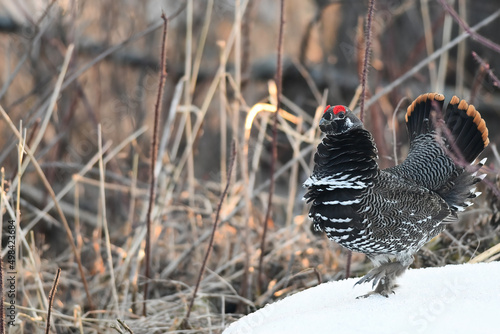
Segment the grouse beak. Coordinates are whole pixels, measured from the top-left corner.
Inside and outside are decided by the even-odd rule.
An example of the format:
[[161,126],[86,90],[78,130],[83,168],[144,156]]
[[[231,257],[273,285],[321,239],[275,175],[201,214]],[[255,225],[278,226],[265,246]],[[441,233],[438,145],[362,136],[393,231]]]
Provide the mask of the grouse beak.
[[323,117],[320,121],[319,126],[321,131],[327,134],[331,134],[335,133],[338,127],[338,125],[336,121],[328,120],[324,118]]

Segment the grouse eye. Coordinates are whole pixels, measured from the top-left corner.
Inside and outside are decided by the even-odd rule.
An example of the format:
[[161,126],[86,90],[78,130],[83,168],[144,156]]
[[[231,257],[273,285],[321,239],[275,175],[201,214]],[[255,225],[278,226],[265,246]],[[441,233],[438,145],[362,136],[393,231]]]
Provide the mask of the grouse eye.
[[324,119],[328,121],[330,121],[332,118],[332,113],[330,112],[325,112],[323,116]]
[[345,113],[343,112],[339,112],[337,115],[338,118],[343,119],[345,118]]

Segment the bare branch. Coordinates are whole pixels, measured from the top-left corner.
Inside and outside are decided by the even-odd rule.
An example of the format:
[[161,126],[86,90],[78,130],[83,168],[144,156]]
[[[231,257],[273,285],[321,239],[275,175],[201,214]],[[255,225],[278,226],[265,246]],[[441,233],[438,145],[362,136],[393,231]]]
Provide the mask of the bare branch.
[[363,68],[361,78],[361,85],[362,89],[360,101],[360,119],[363,123],[364,110],[366,97],[366,83],[368,75],[368,65],[371,52],[372,26],[372,21],[375,9],[374,10],[375,4],[375,0],[370,0],[365,31],[365,52],[363,64]]
[[212,249],[216,230],[218,223],[223,201],[227,194],[230,184],[231,180],[231,176],[233,169],[235,161],[236,153],[236,147],[233,141],[232,147],[231,160],[229,164],[227,178],[227,183],[225,188],[220,198],[215,217],[212,231],[205,256],[202,263],[194,291],[185,317],[181,323],[180,328],[189,328],[189,319],[197,292],[199,288],[203,274],[205,270],[208,259]]
[[160,112],[162,105],[162,101],[163,91],[167,74],[166,69],[166,46],[168,19],[164,13],[162,13],[163,27],[163,35],[160,61],[161,63],[159,83],[157,96],[154,113],[154,123],[153,136],[151,146],[150,180],[150,186],[149,201],[147,215],[147,227],[145,253],[145,273],[144,296],[144,300],[143,315],[146,316],[147,309],[146,305],[148,297],[148,292],[149,280],[151,276],[150,269],[151,246],[152,211],[155,200],[155,194],[156,180],[155,171],[158,149],[158,131],[160,120]]

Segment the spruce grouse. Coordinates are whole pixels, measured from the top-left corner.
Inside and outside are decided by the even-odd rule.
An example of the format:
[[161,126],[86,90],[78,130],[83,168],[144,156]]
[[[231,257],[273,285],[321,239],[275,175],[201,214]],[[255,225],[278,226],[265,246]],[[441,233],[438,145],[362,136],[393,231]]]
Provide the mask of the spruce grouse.
[[485,177],[476,175],[484,160],[472,166],[470,165],[489,143],[488,132],[484,121],[474,106],[454,96],[443,112],[444,95],[429,92],[418,97],[407,109],[406,122],[410,140],[410,149],[406,160],[397,166],[380,170],[377,163],[377,150],[372,136],[363,126],[362,122],[346,106],[327,107],[320,122],[320,130],[326,135],[318,146],[314,158],[315,166],[312,174],[303,184],[308,189],[303,199],[312,204],[309,214],[315,230],[324,231],[330,239],[353,251],[366,254],[376,266],[355,284],[373,281],[374,290],[363,297],[373,294],[380,294],[387,297],[394,292],[396,277],[400,276],[413,261],[413,255],[426,243],[441,232],[447,224],[457,221],[457,212],[472,204],[468,201],[478,196],[472,186]]

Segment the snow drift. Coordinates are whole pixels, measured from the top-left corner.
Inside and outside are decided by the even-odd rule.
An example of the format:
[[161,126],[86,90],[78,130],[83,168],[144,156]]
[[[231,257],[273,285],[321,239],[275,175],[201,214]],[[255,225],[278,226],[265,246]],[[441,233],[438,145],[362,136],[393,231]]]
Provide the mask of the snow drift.
[[399,334],[420,333],[487,333],[500,332],[500,262],[475,264],[449,265],[441,268],[411,269],[398,279],[399,287],[394,295],[387,298],[378,295],[363,299],[355,299],[371,290],[371,284],[352,286],[360,278],[352,278],[340,281],[325,283],[301,292],[269,305],[258,311],[242,318],[229,326],[222,334],[270,333],[371,333],[395,333]]

